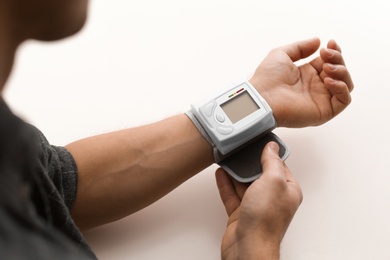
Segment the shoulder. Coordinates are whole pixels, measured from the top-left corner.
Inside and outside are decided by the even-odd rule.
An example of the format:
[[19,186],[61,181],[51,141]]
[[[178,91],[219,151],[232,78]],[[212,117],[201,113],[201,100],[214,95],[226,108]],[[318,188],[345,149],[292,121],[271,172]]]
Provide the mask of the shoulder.
[[38,161],[41,175],[43,179],[48,179],[52,182],[62,198],[63,198],[68,208],[71,208],[75,199],[77,188],[78,173],[76,163],[73,157],[65,147],[53,145],[49,142],[43,133],[39,129],[32,125],[29,126],[34,134],[38,149]]

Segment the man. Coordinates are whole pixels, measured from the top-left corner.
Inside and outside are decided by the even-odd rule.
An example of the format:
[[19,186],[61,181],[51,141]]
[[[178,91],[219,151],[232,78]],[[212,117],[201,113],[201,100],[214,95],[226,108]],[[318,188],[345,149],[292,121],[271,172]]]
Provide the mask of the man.
[[[151,124],[91,137],[61,147],[51,146],[39,131],[13,115],[4,101],[0,99],[0,253],[2,259],[78,259],[95,257],[79,231],[114,221],[133,213],[151,204],[214,162],[212,148],[187,116],[182,114]],[[299,127],[324,124],[345,109],[351,101],[350,92],[353,88],[353,83],[344,63],[340,48],[334,40],[328,41],[327,48],[320,50],[320,56],[299,67],[295,66],[294,62],[312,55],[320,46],[320,39],[314,38],[274,49],[259,66],[249,81],[270,105],[278,126]],[[239,256],[245,259],[278,259],[280,243],[294,214],[302,201],[302,191],[287,167],[278,156],[278,146],[272,142],[265,147],[261,160],[263,167],[263,175],[249,186],[236,183],[220,168],[216,174],[217,184],[229,218],[221,249],[222,259],[235,259]],[[0,90],[2,94],[6,81],[11,71],[15,54],[20,44],[29,39],[48,41],[57,40],[74,34],[81,29],[86,19],[87,0],[35,0],[0,0]],[[295,105],[286,104],[285,100],[291,100]]]

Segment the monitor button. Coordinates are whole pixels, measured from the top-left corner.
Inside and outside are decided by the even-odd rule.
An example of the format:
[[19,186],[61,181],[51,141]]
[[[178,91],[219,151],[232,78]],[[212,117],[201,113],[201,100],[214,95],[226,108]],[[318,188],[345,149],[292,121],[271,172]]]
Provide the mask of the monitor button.
[[216,118],[218,122],[222,123],[225,122],[225,118],[224,115],[220,114],[216,114]]
[[204,110],[206,116],[211,117],[213,113],[214,108],[216,104],[214,102],[210,102],[212,103],[207,103],[209,104],[205,105]]
[[228,135],[233,132],[233,128],[231,127],[217,127],[217,131],[221,134],[224,135]]

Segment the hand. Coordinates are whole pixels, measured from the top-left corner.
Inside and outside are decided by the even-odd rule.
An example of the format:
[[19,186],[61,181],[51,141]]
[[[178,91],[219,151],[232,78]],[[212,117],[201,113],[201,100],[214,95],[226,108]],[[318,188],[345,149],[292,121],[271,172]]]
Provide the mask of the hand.
[[260,178],[255,181],[250,185],[237,182],[229,177],[225,171],[220,168],[216,173],[216,178],[217,184],[222,201],[229,217],[227,227],[223,237],[221,249],[222,259],[238,259],[237,255],[242,259],[278,259],[280,244],[291,221],[303,198],[300,187],[283,161],[279,158],[278,154],[279,146],[274,142],[269,142],[264,149],[261,160],[263,167],[263,173]]
[[294,62],[308,57],[318,50],[320,43],[319,38],[314,38],[308,40],[296,42],[289,45],[272,50],[258,67],[250,81],[271,106],[278,126],[291,127],[299,127],[319,125],[328,121],[337,115],[347,107],[351,101],[350,93],[354,87],[351,77],[345,65],[340,48],[334,40],[328,41],[327,48],[320,49],[320,56],[300,66],[295,65]]

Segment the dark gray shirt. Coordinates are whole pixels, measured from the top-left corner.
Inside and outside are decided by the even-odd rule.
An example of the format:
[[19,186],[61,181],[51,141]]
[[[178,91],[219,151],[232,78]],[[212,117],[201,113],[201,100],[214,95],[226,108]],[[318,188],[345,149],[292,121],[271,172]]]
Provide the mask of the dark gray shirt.
[[41,132],[34,127],[24,122],[12,113],[4,101],[0,98],[0,259],[92,259],[96,258],[80,231],[71,218],[70,211],[74,202],[77,190],[77,168],[74,160],[70,153],[63,147],[50,145]]

